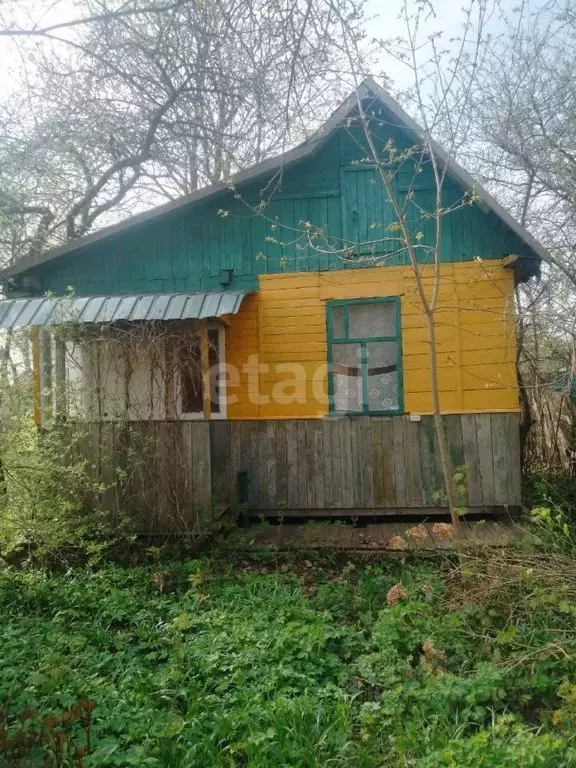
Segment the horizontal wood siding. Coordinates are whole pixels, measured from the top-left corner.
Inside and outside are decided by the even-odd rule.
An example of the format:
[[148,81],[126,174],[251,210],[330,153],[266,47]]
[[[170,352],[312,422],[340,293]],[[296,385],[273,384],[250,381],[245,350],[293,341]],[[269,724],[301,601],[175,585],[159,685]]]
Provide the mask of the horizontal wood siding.
[[[326,300],[400,296],[405,411],[427,414],[432,411],[427,326],[411,267],[374,267],[365,270],[261,275],[259,293],[247,301],[238,315],[231,318],[226,343],[227,360],[235,364],[240,377],[229,384],[228,393],[235,396],[229,410],[231,418],[317,418],[327,414],[327,367]],[[518,408],[515,362],[515,335],[512,273],[497,262],[463,262],[442,265],[439,306],[436,316],[437,358],[441,408],[445,412],[514,411]],[[422,272],[427,292],[433,291],[432,269]]]

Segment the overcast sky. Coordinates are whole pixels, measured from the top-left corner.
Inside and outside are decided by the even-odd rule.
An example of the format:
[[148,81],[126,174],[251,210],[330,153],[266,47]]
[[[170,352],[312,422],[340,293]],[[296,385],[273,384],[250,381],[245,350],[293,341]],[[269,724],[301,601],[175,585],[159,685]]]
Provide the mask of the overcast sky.
[[[366,24],[370,36],[378,38],[382,37],[389,38],[397,36],[405,36],[405,24],[399,17],[402,0],[367,0],[367,15],[374,18]],[[426,33],[441,32],[444,45],[448,48],[450,39],[459,38],[462,33],[464,20],[463,5],[468,3],[463,0],[432,0],[436,16],[430,19]],[[407,67],[389,57],[380,61],[380,68],[393,80],[397,90],[412,86],[412,78]],[[500,11],[493,14],[486,28],[493,36],[503,31],[505,26],[504,17],[514,18],[516,9],[520,6],[522,0],[500,0]],[[526,13],[533,13],[544,6],[550,0],[526,0]]]
[[[366,8],[368,17],[367,30],[370,37],[379,38],[403,36],[405,32],[404,23],[398,18],[402,0],[368,0]],[[461,7],[464,0],[433,0],[436,17],[430,20],[427,32],[442,31],[444,44],[448,45],[450,39],[461,35],[464,16]],[[43,18],[43,23],[65,20],[76,17],[77,11],[72,0],[62,0],[56,3],[49,3],[44,0],[29,0],[29,7],[33,9],[31,16],[35,22]],[[5,38],[0,38],[0,88],[4,92],[12,87],[10,72],[17,63],[15,47]],[[394,82],[396,88],[402,89],[412,85],[409,70],[393,59],[388,58],[380,61],[378,69],[383,70]],[[512,15],[514,8],[518,6],[520,0],[499,0],[503,14]],[[503,27],[502,14],[495,14],[489,24],[490,31],[496,35]],[[546,0],[530,0],[530,5],[533,11],[542,6]]]

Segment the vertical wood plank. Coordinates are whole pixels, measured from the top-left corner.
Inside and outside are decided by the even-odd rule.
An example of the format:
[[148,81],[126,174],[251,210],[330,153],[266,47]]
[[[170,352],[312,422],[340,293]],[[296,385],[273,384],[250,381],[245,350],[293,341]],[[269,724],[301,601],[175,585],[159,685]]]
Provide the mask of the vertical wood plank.
[[64,340],[60,338],[56,337],[54,341],[54,412],[56,416],[64,418],[68,413],[67,400],[66,375],[66,349]]
[[317,508],[316,495],[316,487],[314,441],[314,434],[313,430],[314,420],[305,420],[306,448],[305,450],[306,464],[301,470],[306,472],[306,489],[307,493],[306,498],[307,509],[313,509]]
[[[129,512],[137,526],[144,517],[144,513],[142,507],[142,481],[141,466],[142,456],[141,425],[136,423],[129,424],[128,450],[130,458],[129,467],[129,476],[126,491],[126,505],[125,509]],[[85,446],[85,439],[83,443]]]
[[332,508],[341,508],[345,506],[344,501],[344,487],[345,479],[343,475],[344,471],[342,456],[342,450],[340,444],[340,428],[339,424],[341,418],[330,420],[331,442],[332,475],[333,501]]
[[493,465],[494,477],[494,503],[497,505],[505,505],[509,504],[508,484],[508,465],[507,456],[508,452],[507,435],[507,414],[496,414],[491,414],[492,442]]
[[460,417],[461,423],[463,451],[464,463],[466,467],[466,478],[468,502],[468,506],[481,506],[483,502],[479,463],[478,456],[478,449],[476,433],[476,422],[473,414],[465,414]]
[[435,442],[435,428],[432,416],[423,416],[420,425],[419,433],[422,477],[422,493],[424,506],[443,506],[445,503],[443,482],[439,482],[436,471]]
[[351,440],[350,419],[344,417],[338,420],[340,441],[341,466],[343,479],[342,494],[342,503],[340,506],[347,508],[352,508],[354,501],[354,482],[352,460]]
[[352,507],[361,509],[364,505],[364,484],[363,459],[361,425],[360,417],[356,417],[350,420],[350,431],[351,453],[352,466],[353,488],[353,496]]
[[505,414],[508,455],[508,499],[510,505],[517,506],[521,504],[521,453],[520,446],[519,413],[509,413]]
[[114,426],[113,422],[104,422],[100,424],[99,435],[99,474],[105,488],[102,494],[102,504],[107,509],[111,509],[115,506],[116,496],[115,461],[114,450]]
[[156,510],[156,533],[164,534],[176,532],[173,527],[172,513],[173,509],[170,481],[173,473],[169,465],[174,460],[173,447],[169,445],[169,426],[167,422],[157,422],[156,427],[156,475],[153,480],[157,489]]
[[367,508],[374,508],[375,504],[374,499],[373,466],[374,462],[372,448],[370,421],[371,417],[363,416],[361,419],[361,433],[363,465],[364,479],[363,477],[364,487],[364,502],[363,506]]
[[298,472],[298,445],[297,422],[293,420],[289,420],[286,425],[287,472],[288,490],[288,507],[293,510],[298,508],[299,495]]
[[261,472],[260,461],[260,423],[257,421],[246,422],[247,431],[246,438],[248,446],[249,466],[249,476],[250,480],[249,487],[249,498],[251,508],[257,509],[260,508],[261,489],[260,488],[260,476]]
[[194,494],[192,470],[193,466],[192,427],[192,423],[183,419],[179,425],[181,437],[180,452],[180,456],[176,471],[181,473],[181,488],[182,498],[185,504],[190,511],[194,510],[195,499]]
[[326,507],[325,496],[324,470],[323,441],[323,432],[322,423],[315,420],[312,424],[313,463],[314,471],[314,481],[315,503],[317,509],[323,509]]
[[479,465],[483,504],[487,506],[492,506],[495,504],[494,481],[494,470],[493,461],[491,421],[490,414],[475,414],[477,446],[478,446],[478,461]]
[[233,420],[230,424],[230,475],[229,479],[230,489],[230,500],[233,505],[238,504],[238,473],[240,470],[241,458],[240,460],[241,440],[241,423]]
[[193,499],[189,495],[186,480],[186,453],[184,423],[179,421],[170,423],[168,451],[173,455],[169,465],[173,476],[168,478],[170,498],[172,502],[172,509],[171,514],[176,525],[178,521],[189,528],[194,525],[196,516]]
[[166,476],[164,482],[166,497],[166,509],[168,523],[171,529],[176,531],[189,530],[195,523],[195,511],[190,499],[184,495],[181,482],[182,440],[181,422],[168,422],[166,437]]
[[461,416],[457,415],[448,415],[443,417],[449,450],[453,466],[455,469],[464,464]]
[[306,420],[297,420],[297,461],[298,483],[298,509],[307,509],[308,504],[307,493],[307,469],[306,465],[307,459]]
[[194,499],[196,504],[206,509],[210,508],[212,500],[211,493],[211,472],[210,439],[209,422],[191,422],[192,432],[192,486],[194,490]]
[[397,498],[396,488],[395,471],[394,438],[394,428],[392,419],[386,416],[381,423],[382,457],[383,465],[384,507],[395,507]]
[[382,419],[378,417],[371,417],[370,422],[371,445],[373,468],[373,486],[374,506],[377,508],[383,508],[385,503],[384,465],[382,431]]
[[278,508],[288,508],[288,470],[287,447],[287,433],[285,421],[278,421],[276,425],[276,488],[277,498],[276,503]]
[[272,502],[270,494],[270,487],[268,473],[268,460],[267,451],[268,437],[267,432],[268,422],[265,421],[255,422],[257,435],[258,449],[258,459],[257,457],[259,482],[258,497],[258,509],[268,509],[272,507]]
[[121,473],[122,481],[118,484],[117,503],[119,510],[130,511],[132,506],[133,488],[132,484],[133,478],[133,472],[132,461],[128,459],[131,455],[131,430],[129,424],[124,422],[117,426],[119,427],[115,435],[115,451],[118,457],[117,465]]
[[332,475],[333,460],[332,453],[332,421],[329,419],[323,419],[322,424],[323,467],[324,485],[324,494],[325,506],[329,509],[334,507],[335,501],[335,496],[334,483]]
[[403,425],[404,437],[404,454],[406,469],[406,483],[407,505],[411,507],[423,506],[421,465],[420,458],[419,422],[411,422],[411,421],[405,417]]
[[51,332],[49,328],[43,327],[39,331],[39,364],[40,398],[40,422],[43,426],[52,411],[53,387],[53,366],[52,355]]
[[231,426],[229,421],[223,420],[214,420],[210,424],[212,487],[212,495],[215,501],[222,504],[230,504],[232,499],[230,480],[231,476]]
[[276,432],[276,421],[268,421],[266,424],[266,438],[263,442],[265,447],[266,477],[267,488],[266,499],[270,509],[277,508],[278,504],[277,495],[277,458],[276,445],[277,441]]
[[146,513],[142,521],[146,528],[146,532],[156,531],[158,526],[157,495],[159,490],[157,483],[157,466],[158,460],[156,452],[157,438],[157,424],[153,421],[141,423],[140,428],[142,439],[142,453],[140,467],[143,509]]
[[246,474],[248,478],[248,485],[247,492],[248,496],[247,501],[248,505],[252,506],[253,502],[254,488],[253,490],[254,478],[252,468],[252,453],[250,423],[249,421],[241,421],[239,424],[239,464],[238,471]]
[[[455,471],[464,466],[466,462],[465,463],[463,444],[461,416],[457,415],[448,415],[444,420],[448,445],[453,467]],[[458,488],[458,503],[464,507],[468,505],[468,493],[466,488],[462,489]]]
[[404,418],[401,416],[396,416],[392,418],[393,428],[394,460],[394,469],[396,496],[396,506],[401,507],[407,506],[406,475],[406,469],[404,455]]

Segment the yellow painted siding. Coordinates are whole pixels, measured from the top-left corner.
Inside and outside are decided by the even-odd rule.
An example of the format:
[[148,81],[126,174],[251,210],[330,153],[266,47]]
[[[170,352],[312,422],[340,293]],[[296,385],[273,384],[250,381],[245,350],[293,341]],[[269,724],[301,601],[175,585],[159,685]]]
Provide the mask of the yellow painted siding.
[[[259,419],[259,407],[250,396],[249,386],[253,378],[249,370],[253,358],[257,358],[259,349],[258,338],[258,294],[253,294],[245,298],[240,311],[237,315],[227,318],[230,324],[226,329],[226,346],[225,357],[228,370],[238,373],[230,375],[227,384],[227,393],[228,397],[227,416],[232,419]],[[253,390],[257,391],[257,385]]]
[[[227,334],[226,361],[239,371],[237,381],[229,381],[228,394],[233,398],[227,410],[231,419],[270,418],[316,418],[327,414],[327,365],[326,300],[397,296],[401,299],[404,399],[405,412],[428,413],[432,410],[429,371],[429,347],[426,323],[411,267],[376,267],[356,270],[260,276],[260,292],[247,298],[238,315],[231,318]],[[436,314],[437,358],[441,407],[446,412],[516,411],[518,406],[515,366],[515,340],[512,271],[503,268],[499,261],[442,264],[438,309]],[[433,289],[433,269],[427,268],[423,278],[429,296]]]

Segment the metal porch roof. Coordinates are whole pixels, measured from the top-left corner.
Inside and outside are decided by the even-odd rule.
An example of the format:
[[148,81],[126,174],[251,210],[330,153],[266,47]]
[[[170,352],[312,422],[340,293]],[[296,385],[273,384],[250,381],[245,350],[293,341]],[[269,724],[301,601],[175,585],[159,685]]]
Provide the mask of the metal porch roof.
[[53,297],[10,299],[0,301],[0,328],[12,328],[22,326],[46,326],[73,322],[80,323],[111,323],[121,320],[136,321],[196,319],[202,319],[237,313],[246,294],[238,292],[219,292],[217,293],[199,293],[151,294],[93,297]]

